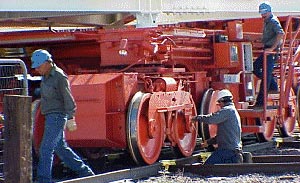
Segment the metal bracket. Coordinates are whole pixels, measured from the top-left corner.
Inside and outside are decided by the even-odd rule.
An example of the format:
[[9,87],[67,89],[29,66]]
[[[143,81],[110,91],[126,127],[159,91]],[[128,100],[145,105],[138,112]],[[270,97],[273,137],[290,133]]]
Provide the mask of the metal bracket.
[[150,27],[156,27],[158,26],[157,19],[158,13],[136,13],[137,24],[136,25],[137,28]]

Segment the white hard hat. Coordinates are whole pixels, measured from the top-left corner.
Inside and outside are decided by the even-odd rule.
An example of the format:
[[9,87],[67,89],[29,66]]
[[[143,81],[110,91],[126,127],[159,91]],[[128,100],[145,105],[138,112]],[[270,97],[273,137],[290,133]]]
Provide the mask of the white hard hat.
[[218,102],[221,98],[226,97],[233,97],[232,93],[227,89],[224,89],[218,92],[217,100]]

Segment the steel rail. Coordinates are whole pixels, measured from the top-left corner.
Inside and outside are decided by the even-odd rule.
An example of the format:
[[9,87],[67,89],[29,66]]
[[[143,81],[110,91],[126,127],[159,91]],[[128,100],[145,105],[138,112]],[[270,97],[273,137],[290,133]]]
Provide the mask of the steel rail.
[[[283,155],[277,156],[271,155],[251,156],[253,163],[236,164],[208,165],[202,165],[202,158],[209,152],[197,151],[193,156],[178,159],[164,160],[160,160],[160,162],[148,166],[144,166],[133,168],[129,168],[100,174],[93,176],[69,180],[60,181],[60,183],[80,183],[109,182],[123,180],[137,180],[154,176],[158,176],[162,172],[174,172],[180,169],[184,169],[184,172],[188,172],[205,176],[206,175],[220,175],[220,176],[233,174],[256,173],[271,173],[269,174],[278,173],[282,173],[285,171],[291,172],[290,171],[296,172],[296,169],[300,171],[300,156],[287,155]],[[268,142],[248,145],[243,147],[243,152],[251,152],[268,148],[272,148],[276,147],[276,141],[271,141],[273,142]],[[299,163],[293,163],[292,165],[282,162],[299,162]],[[273,169],[281,169],[277,170],[273,171]],[[199,171],[195,169],[199,169]]]
[[137,180],[142,178],[149,177],[155,175],[159,174],[158,173],[161,169],[161,164],[159,163],[155,163],[155,164],[147,166],[138,167],[138,168],[120,170],[106,173],[100,174],[93,176],[63,181],[59,183],[92,183],[99,182],[103,183],[127,179],[133,179]]
[[252,159],[253,163],[297,163],[295,162],[300,163],[300,155],[261,155],[257,156],[252,156]]
[[278,146],[283,147],[289,148],[287,147],[291,148],[295,148],[300,149],[300,141],[293,141],[289,142],[282,142],[278,144]]
[[125,179],[136,180],[146,178],[153,176],[159,175],[160,172],[168,172],[168,169],[172,167],[169,166],[174,166],[174,167],[178,166],[182,167],[186,164],[198,163],[201,161],[200,157],[200,153],[188,157],[171,160],[162,160],[159,162],[151,165],[138,167],[129,169],[124,169],[116,171],[110,172],[105,173],[87,177],[75,179],[70,180],[60,181],[60,183],[92,183],[99,182],[103,183],[121,180],[127,180]]
[[294,173],[300,173],[300,163],[248,163],[246,164],[229,164],[207,165],[188,165],[184,166],[184,170],[187,174],[187,172],[197,175],[204,176],[229,176],[245,174],[254,173],[258,173],[260,174],[271,175],[289,173],[293,172]]
[[264,149],[271,148],[275,147],[276,146],[276,142],[275,141],[271,141],[269,142],[259,143],[251,144],[244,146],[243,147],[243,151],[246,152],[251,152]]

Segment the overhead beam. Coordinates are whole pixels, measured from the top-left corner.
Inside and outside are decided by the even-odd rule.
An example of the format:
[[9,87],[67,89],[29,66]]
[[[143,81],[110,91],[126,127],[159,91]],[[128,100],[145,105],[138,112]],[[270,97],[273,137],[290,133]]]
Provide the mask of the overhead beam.
[[[111,17],[115,14],[132,14],[136,17],[138,26],[154,26],[161,24],[173,23],[191,21],[202,21],[222,19],[234,19],[259,17],[258,10],[258,6],[261,0],[236,0],[228,2],[228,0],[113,0],[109,1],[105,0],[53,0],[49,1],[33,0],[1,0],[0,9],[0,27],[2,22],[26,20],[31,19],[38,19],[44,22],[84,24],[97,25],[106,25],[111,23],[111,21],[120,21]],[[290,15],[300,15],[300,0],[287,1],[281,0],[268,0],[272,5],[273,11],[277,16]]]
[[[1,0],[0,8],[0,12],[18,12],[19,15],[15,14],[11,14],[14,18],[21,17],[23,12],[35,12],[43,14],[47,14],[47,12],[62,12],[62,14],[72,14],[80,12],[87,13],[87,12],[108,13],[126,12],[141,13],[165,13],[169,12],[178,13],[195,13],[218,12],[258,12],[258,6],[261,0],[237,0],[228,2],[228,0],[113,0],[109,1],[105,0],[53,0],[49,1],[33,0]],[[268,0],[272,5],[274,12],[300,12],[300,5],[299,7],[300,0],[287,1],[283,0]]]

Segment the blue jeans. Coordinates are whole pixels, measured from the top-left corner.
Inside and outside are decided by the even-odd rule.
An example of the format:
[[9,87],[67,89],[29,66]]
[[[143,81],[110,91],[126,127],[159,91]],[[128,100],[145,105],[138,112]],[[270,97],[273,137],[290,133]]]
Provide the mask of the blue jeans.
[[217,150],[213,152],[211,156],[206,160],[204,164],[209,165],[217,164],[234,163],[241,163],[243,162],[242,153],[238,153],[237,151],[233,150],[221,149],[217,149]]
[[64,131],[64,127],[67,120],[67,115],[60,113],[53,113],[45,115],[45,124],[43,138],[39,150],[39,161],[37,171],[37,177],[39,183],[47,183],[52,182],[52,175],[51,177],[53,161],[54,151],[58,156],[65,164],[67,166],[74,171],[77,172],[80,177],[94,175],[93,171],[86,165],[84,163],[79,156],[75,154],[72,150],[67,144],[65,140]]
[[[263,54],[261,54],[256,60],[253,64],[254,69],[253,72],[257,77],[261,79],[260,89],[256,100],[256,105],[263,105],[264,99],[263,100],[264,95],[264,91],[263,71]],[[267,87],[266,85],[267,91],[272,90],[278,91],[278,87],[277,83],[273,77],[273,74],[272,74],[275,62],[277,59],[277,55],[275,54],[271,54],[267,55],[267,64],[266,62],[267,67],[266,72],[267,70]]]

